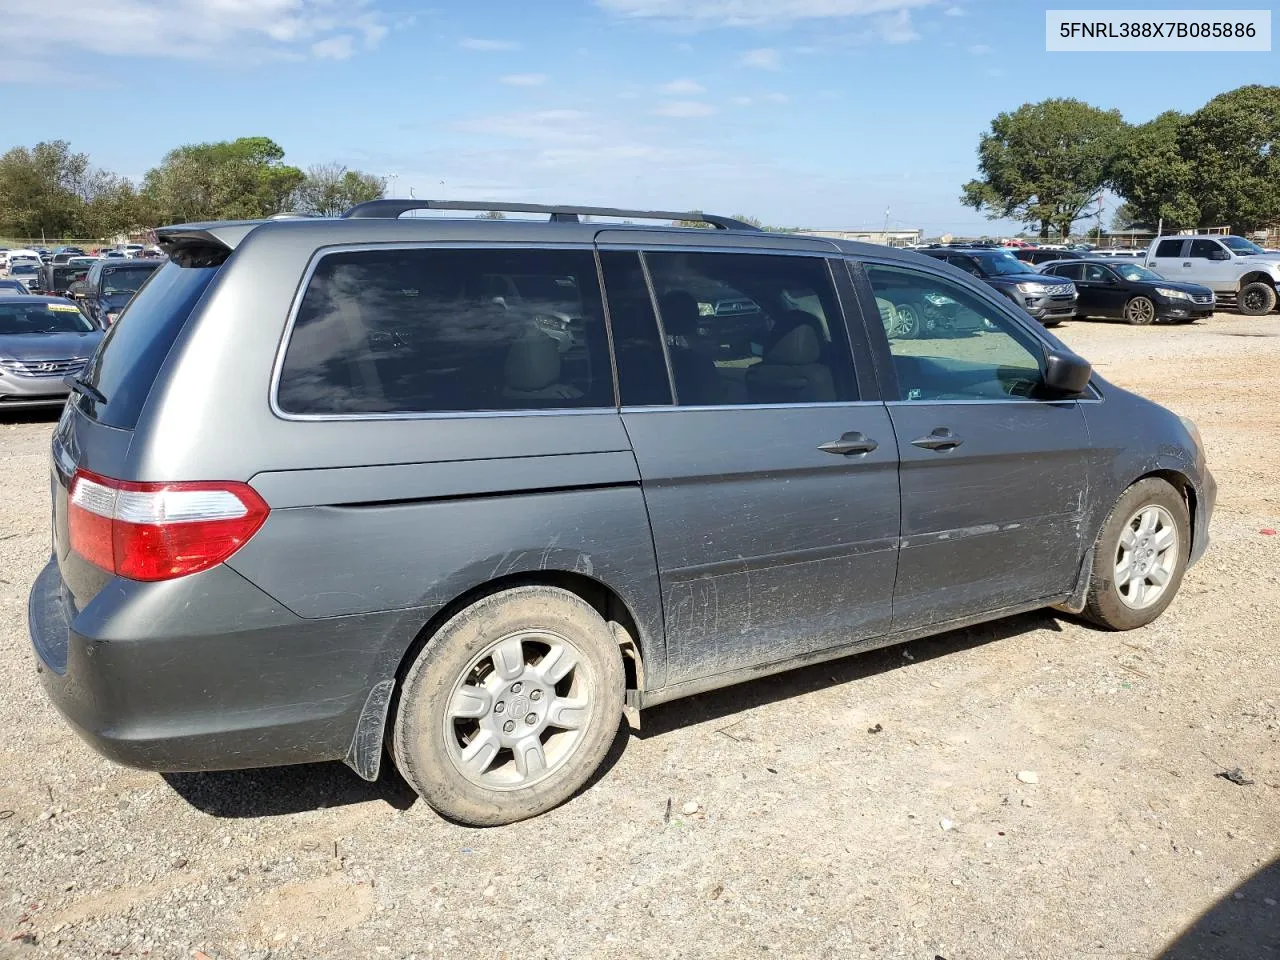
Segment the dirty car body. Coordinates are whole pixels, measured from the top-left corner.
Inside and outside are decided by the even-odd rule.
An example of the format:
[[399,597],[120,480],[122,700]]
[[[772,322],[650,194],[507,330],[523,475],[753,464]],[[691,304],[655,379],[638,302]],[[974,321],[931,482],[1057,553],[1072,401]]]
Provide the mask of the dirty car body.
[[[1044,606],[1082,609],[1098,532],[1117,498],[1141,477],[1164,476],[1186,497],[1193,522],[1191,560],[1203,553],[1216,490],[1198,443],[1177,416],[1094,375],[1075,395],[1049,393],[1039,381],[1053,364],[1078,362],[1066,347],[988,286],[939,261],[875,246],[732,229],[709,231],[576,222],[357,218],[192,225],[158,229],[169,257],[108,332],[54,433],[50,477],[54,518],[51,557],[30,593],[30,628],[41,678],[56,707],[100,753],[151,770],[203,770],[343,759],[366,778],[377,774],[390,707],[410,661],[447,621],[478,598],[514,585],[547,584],[583,597],[611,623],[627,658],[626,700],[639,708],[769,673]],[[767,326],[748,358],[664,336],[660,304],[693,276],[759,305]],[[877,315],[876,288],[909,284],[985,317],[969,337],[893,342]],[[492,278],[541,272],[573,290],[571,351],[492,297]],[[236,528],[211,546],[189,528],[145,530],[151,497],[182,506],[185,497]],[[957,350],[995,337],[1011,358],[994,367]],[[169,536],[195,538],[155,560],[147,551]]]

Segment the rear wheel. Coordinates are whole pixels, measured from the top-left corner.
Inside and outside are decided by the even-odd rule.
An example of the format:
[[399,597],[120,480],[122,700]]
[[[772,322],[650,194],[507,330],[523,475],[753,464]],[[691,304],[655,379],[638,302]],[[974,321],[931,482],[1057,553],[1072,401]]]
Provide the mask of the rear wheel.
[[1262,281],[1255,281],[1244,286],[1240,291],[1238,297],[1238,307],[1241,314],[1249,316],[1263,316],[1269,314],[1275,307],[1277,300],[1276,290],[1267,283]]
[[405,677],[392,735],[392,751],[399,771],[433,809],[455,821],[480,826],[506,824],[543,813],[568,800],[586,782],[604,758],[618,730],[623,702],[624,674],[619,649],[606,622],[584,600],[564,590],[543,586],[529,586],[500,591],[458,613],[427,643]]
[[910,302],[904,302],[894,305],[896,320],[891,336],[895,336],[900,339],[913,339],[919,336],[924,327],[923,312],[917,304]]
[[1132,325],[1150,325],[1156,320],[1156,311],[1152,300],[1144,296],[1135,296],[1125,306],[1123,315],[1126,322]]
[[1091,620],[1110,629],[1127,630],[1143,626],[1157,619],[1172,601],[1180,586],[1190,549],[1190,525],[1187,507],[1181,495],[1167,482],[1158,478],[1147,478],[1133,485],[1120,497],[1100,531],[1094,550],[1094,562],[1085,614]]

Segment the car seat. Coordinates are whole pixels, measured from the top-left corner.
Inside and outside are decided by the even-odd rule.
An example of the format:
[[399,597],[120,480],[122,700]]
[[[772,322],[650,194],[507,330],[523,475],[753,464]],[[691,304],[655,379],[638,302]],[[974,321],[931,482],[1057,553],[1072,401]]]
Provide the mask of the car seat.
[[747,399],[753,403],[835,402],[836,394],[834,380],[829,366],[822,362],[824,343],[819,331],[816,319],[805,311],[788,311],[771,333],[764,347],[762,360],[746,370]]
[[502,394],[504,399],[530,401],[532,406],[542,406],[538,401],[551,401],[582,398],[583,392],[574,386],[560,382],[561,368],[561,354],[556,339],[534,329],[513,342],[508,350],[504,366],[504,387]]
[[659,303],[679,403],[683,405],[718,404],[721,396],[719,373],[712,358],[696,349],[698,314],[697,302],[691,294],[682,290],[675,290],[664,294]]

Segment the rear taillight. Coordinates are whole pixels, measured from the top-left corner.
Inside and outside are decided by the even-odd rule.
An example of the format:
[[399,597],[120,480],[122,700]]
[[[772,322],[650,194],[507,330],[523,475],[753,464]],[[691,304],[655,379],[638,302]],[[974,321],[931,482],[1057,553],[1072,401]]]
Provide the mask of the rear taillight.
[[257,532],[269,512],[268,506],[248,484],[233,482],[136,483],[116,480],[78,469],[73,477],[69,493],[68,528],[71,548],[89,562],[122,577],[143,581],[167,580],[200,571],[225,561]]

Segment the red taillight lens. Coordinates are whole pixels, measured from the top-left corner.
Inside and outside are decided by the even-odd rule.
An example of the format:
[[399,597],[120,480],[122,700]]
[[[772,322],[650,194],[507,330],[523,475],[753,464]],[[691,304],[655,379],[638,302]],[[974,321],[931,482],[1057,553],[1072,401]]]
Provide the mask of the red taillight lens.
[[119,481],[78,469],[72,479],[68,501],[68,528],[71,548],[89,562],[123,577],[144,581],[167,580],[203,570],[226,560],[257,532],[269,512],[268,506],[248,484],[233,482],[142,483]]

